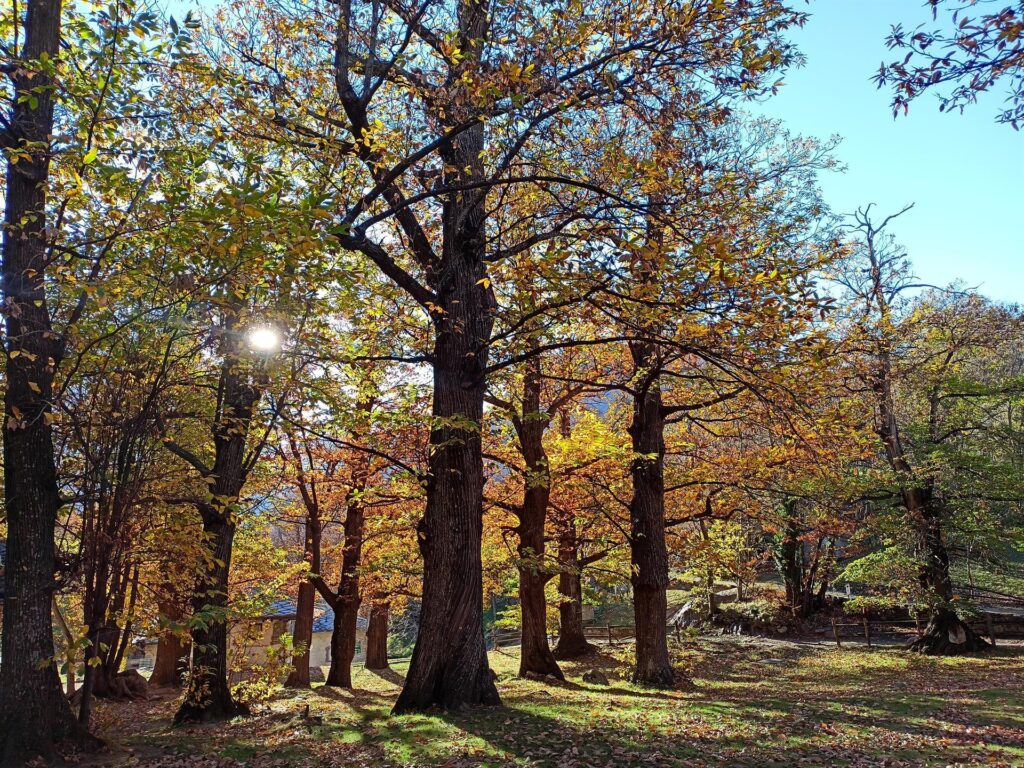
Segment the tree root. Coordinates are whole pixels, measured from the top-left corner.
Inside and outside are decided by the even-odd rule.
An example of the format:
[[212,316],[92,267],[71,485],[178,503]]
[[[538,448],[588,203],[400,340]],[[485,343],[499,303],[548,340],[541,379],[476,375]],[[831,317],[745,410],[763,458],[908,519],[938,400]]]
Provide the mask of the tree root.
[[908,646],[908,650],[930,656],[952,656],[985,651],[993,647],[985,640],[957,617],[934,617],[929,623],[923,635]]

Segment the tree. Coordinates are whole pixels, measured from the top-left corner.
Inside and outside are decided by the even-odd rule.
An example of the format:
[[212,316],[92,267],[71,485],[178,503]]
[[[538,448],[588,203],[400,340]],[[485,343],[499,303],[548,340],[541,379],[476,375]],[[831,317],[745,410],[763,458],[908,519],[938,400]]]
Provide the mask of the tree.
[[4,19],[3,65],[11,80],[4,94],[8,106],[0,124],[0,140],[7,157],[3,267],[6,335],[4,452],[6,517],[8,530],[7,590],[0,683],[0,761],[13,762],[33,753],[52,754],[53,746],[65,739],[95,745],[73,719],[52,663],[53,643],[50,613],[58,567],[54,546],[54,526],[62,505],[53,451],[54,385],[68,356],[77,349],[76,326],[92,308],[96,281],[103,277],[115,245],[139,223],[135,217],[145,206],[146,175],[125,172],[141,161],[159,165],[158,154],[143,148],[160,129],[160,121],[147,115],[138,96],[155,63],[182,40],[151,44],[157,18],[125,1],[96,11],[64,6],[59,0],[40,0]]
[[[368,587],[364,581],[377,528],[383,525],[391,547],[403,540],[398,525],[390,524],[391,508],[405,500],[399,487],[410,474],[415,485],[422,477],[416,466],[422,446],[415,421],[423,416],[417,388],[405,381],[401,368],[377,359],[367,342],[382,343],[390,324],[383,317],[357,319],[341,336],[334,334],[330,352],[321,356],[322,375],[306,383],[311,399],[284,414],[282,453],[302,511],[305,543],[303,557],[308,564],[309,575],[300,582],[294,638],[295,647],[305,644],[306,652],[295,657],[289,685],[308,686],[309,648],[316,593],[334,610],[331,646],[331,662],[326,685],[352,688],[351,666],[356,652],[357,624],[365,594],[372,596],[378,615],[374,638],[387,637],[385,615],[382,633],[381,614],[388,591],[371,573]],[[329,526],[342,526],[340,536],[324,535]]]
[[[196,274],[216,275],[207,295],[193,305],[187,322],[200,326],[206,353],[218,363],[211,372],[198,364],[181,388],[184,398],[211,391],[214,397],[200,397],[195,409],[162,420],[164,447],[196,473],[206,490],[196,502],[205,550],[191,602],[190,628],[193,659],[186,697],[176,716],[176,723],[231,718],[245,709],[232,699],[228,684],[227,633],[232,542],[238,524],[243,489],[267,447],[274,426],[303,372],[303,355],[277,357],[282,345],[301,351],[305,343],[305,318],[316,313],[315,290],[308,287],[325,278],[325,265],[311,244],[318,225],[310,198],[290,195],[288,172],[246,146],[223,144],[216,135],[197,153],[201,170],[179,192],[179,200],[193,209],[189,227],[182,227],[175,242],[182,284],[196,281]],[[260,407],[268,390],[271,394],[266,410]],[[206,435],[194,428],[204,424]],[[219,183],[208,184],[211,174]]]
[[[395,0],[360,6],[346,2],[316,7],[334,19],[339,34],[326,41],[321,17],[303,5],[278,26],[269,25],[241,23],[226,34],[226,44],[249,82],[274,84],[258,90],[259,114],[269,114],[283,141],[314,159],[319,170],[341,168],[348,178],[335,188],[361,191],[338,204],[337,232],[341,246],[361,253],[420,304],[434,331],[433,348],[426,355],[434,374],[433,447],[421,539],[425,569],[419,640],[396,712],[498,702],[483,650],[480,549],[483,480],[480,435],[486,377],[508,361],[490,361],[494,298],[488,267],[528,248],[529,242],[490,242],[489,227],[500,219],[501,190],[529,184],[544,197],[588,189],[593,201],[551,223],[539,237],[555,241],[569,223],[643,204],[642,197],[622,198],[577,172],[561,173],[561,161],[580,137],[589,145],[607,118],[628,105],[669,96],[698,106],[737,93],[756,93],[773,71],[793,58],[781,32],[805,17],[774,0],[734,5],[708,2],[635,5],[614,0],[591,9],[584,24],[576,0],[542,8],[520,3],[501,8],[474,2],[431,3],[415,8]],[[274,65],[299,50],[311,60],[321,59],[329,45],[332,73]],[[553,171],[546,161],[557,154],[560,163]]]
[[1002,81],[1006,81],[1009,106],[999,114],[998,121],[1009,124],[1018,130],[1024,117],[1024,2],[1008,2],[1004,0],[928,0],[935,21],[941,11],[949,16],[950,25],[929,30],[922,25],[911,32],[898,25],[894,26],[887,40],[890,50],[907,51],[904,60],[882,65],[874,79],[879,87],[891,87],[894,93],[892,104],[894,115],[908,111],[910,102],[926,91],[944,89],[939,98],[940,111],[963,109]]
[[[823,211],[813,179],[817,169],[830,166],[828,146],[793,140],[768,122],[730,121],[727,114],[713,113],[707,117],[719,130],[682,124],[668,107],[640,124],[624,120],[618,146],[624,157],[643,168],[648,177],[646,215],[637,218],[613,241],[621,254],[620,276],[607,297],[598,297],[628,343],[629,371],[627,380],[609,385],[625,394],[633,408],[630,419],[632,493],[628,502],[637,648],[634,681],[659,686],[670,685],[675,677],[668,656],[666,625],[668,570],[666,489],[692,487],[686,462],[667,464],[667,443],[673,433],[686,442],[688,429],[706,429],[705,416],[749,391],[764,399],[784,397],[787,372],[810,361],[818,347],[811,320],[826,305],[816,293],[813,272],[833,257],[827,238],[815,229]],[[645,125],[655,153],[636,158],[634,139]],[[756,319],[746,308],[758,306]]]
[[985,403],[1004,401],[1020,390],[1015,378],[973,379],[968,373],[971,359],[1011,334],[1007,329],[1013,321],[1004,310],[984,308],[976,297],[954,292],[935,306],[912,303],[909,292],[922,286],[913,280],[905,253],[885,231],[891,222],[907,209],[876,222],[868,206],[857,213],[853,221],[854,251],[840,280],[850,297],[848,343],[857,351],[854,370],[872,410],[873,424],[894,496],[909,528],[910,540],[900,542],[915,564],[920,591],[932,615],[924,634],[910,647],[927,654],[952,654],[982,650],[989,645],[957,615],[950,565],[949,536],[958,508],[994,496],[1010,502],[1020,498],[1014,483],[1006,484],[1006,472],[991,472],[983,483],[974,463],[989,450],[975,442],[993,430]]

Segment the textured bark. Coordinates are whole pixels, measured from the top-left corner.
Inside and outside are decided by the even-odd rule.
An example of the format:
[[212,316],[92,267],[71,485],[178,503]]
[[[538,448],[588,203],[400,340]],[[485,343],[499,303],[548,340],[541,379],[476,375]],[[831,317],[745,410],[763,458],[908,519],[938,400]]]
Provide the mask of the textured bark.
[[200,722],[228,719],[248,711],[232,699],[228,681],[227,639],[228,586],[235,524],[234,505],[238,500],[251,466],[251,457],[246,456],[246,444],[254,410],[261,396],[261,389],[249,382],[238,355],[237,314],[230,316],[225,326],[223,354],[217,413],[213,425],[214,463],[206,478],[210,481],[211,501],[198,506],[203,525],[203,542],[207,552],[191,603],[194,615],[205,614],[207,619],[192,630],[191,638],[193,657],[187,693],[175,716],[175,723]]
[[547,608],[544,589],[552,574],[545,569],[545,532],[550,496],[550,475],[548,458],[543,445],[544,434],[549,422],[549,415],[541,411],[541,358],[536,354],[527,361],[523,388],[522,415],[512,417],[527,470],[523,500],[518,513],[519,596],[521,611],[521,650],[519,674],[550,675],[564,680],[564,676],[549,646],[547,631]]
[[952,656],[988,650],[992,646],[974,631],[951,610],[940,608],[934,612],[922,636],[909,645],[910,650],[927,655]]
[[227,651],[228,625],[225,619],[228,605],[227,588],[235,527],[218,509],[206,508],[203,513],[203,527],[204,543],[208,551],[209,561],[201,576],[192,599],[192,615],[206,614],[208,618],[204,625],[195,627],[191,632],[192,664],[186,696],[175,716],[175,724],[191,722],[206,722],[227,719],[246,713],[245,708],[234,701],[231,695],[228,679],[228,662]]
[[668,653],[667,632],[667,589],[669,580],[666,536],[664,467],[665,451],[665,410],[663,404],[661,373],[664,363],[661,349],[656,341],[659,321],[647,313],[643,301],[657,297],[661,266],[657,257],[663,246],[663,234],[652,220],[648,225],[648,241],[644,250],[636,255],[631,271],[640,299],[635,326],[648,338],[629,343],[633,367],[632,417],[628,430],[634,457],[630,466],[633,491],[630,503],[630,543],[636,640],[636,663],[633,674],[633,682],[654,686],[670,686],[675,680]]
[[359,569],[361,557],[364,521],[364,509],[359,497],[366,485],[369,463],[367,454],[359,454],[355,460],[357,465],[353,473],[352,489],[348,496],[344,532],[344,542],[341,577],[334,606],[335,616],[331,642],[331,663],[326,685],[352,688],[351,667],[355,652],[358,616],[361,603],[359,580]]
[[10,76],[14,91],[3,144],[19,150],[18,163],[7,162],[2,267],[5,329],[7,341],[3,436],[5,509],[7,528],[7,553],[0,675],[0,764],[14,764],[36,754],[52,757],[55,746],[66,740],[96,744],[75,721],[54,664],[49,662],[55,654],[51,608],[55,585],[55,523],[60,504],[49,415],[54,372],[64,352],[53,330],[44,288],[46,264],[46,203],[54,106],[51,76],[30,64],[44,54],[55,61],[59,50],[61,6],[60,0],[31,0],[27,5],[21,56],[27,64],[17,64]]
[[[581,559],[575,518],[570,514],[563,514],[556,522],[559,531],[557,557],[559,569],[559,636],[552,655],[558,660],[578,658],[596,649],[586,640],[583,623],[582,600],[582,572],[584,563]],[[571,438],[571,423],[567,409],[560,412],[560,433],[563,438]]]
[[[285,683],[286,687],[297,688],[310,688],[310,653],[316,596],[316,589],[312,581],[306,578],[299,585],[296,607],[296,617],[293,630],[293,648],[303,650],[293,655],[292,669]],[[309,565],[311,573],[319,574],[320,568],[320,525],[318,516],[309,510],[304,528],[304,559]]]
[[[455,193],[445,196],[443,208],[443,258],[431,280],[442,312],[434,312],[433,417],[426,509],[418,535],[424,566],[422,609],[416,644],[405,684],[394,709],[397,714],[438,705],[448,709],[477,704],[501,704],[488,664],[483,629],[481,541],[483,478],[481,434],[488,346],[493,322],[494,299],[485,279],[485,202],[483,193]],[[448,168],[445,183],[458,184],[483,178],[484,126],[464,130],[441,154]],[[481,30],[467,29],[469,38],[479,37],[486,19],[478,18]]]
[[189,659],[191,651],[190,644],[174,633],[166,633],[159,638],[153,672],[149,680],[150,685],[156,687],[180,687],[188,673]]
[[908,647],[912,650],[927,655],[951,656],[987,650],[992,646],[958,617],[952,607],[953,587],[949,566],[949,558],[942,533],[941,523],[942,519],[941,509],[931,493],[916,488],[903,492],[904,505],[911,511],[911,517],[918,537],[917,546],[922,565],[919,576],[922,587],[934,596],[936,605],[924,633]]
[[367,669],[380,670],[389,668],[387,648],[389,616],[390,607],[388,603],[373,603],[370,610],[369,622],[366,639],[367,646],[364,665]]
[[335,89],[359,148],[357,153],[376,180],[386,201],[395,208],[394,219],[407,236],[406,245],[423,271],[429,289],[399,267],[382,248],[358,235],[349,240],[430,313],[434,334],[432,361],[434,386],[425,514],[419,528],[419,542],[424,561],[423,593],[418,636],[406,681],[394,712],[500,703],[488,666],[483,631],[481,543],[482,536],[483,474],[481,435],[485,381],[495,302],[486,272],[488,175],[485,166],[485,120],[471,85],[472,73],[479,70],[492,12],[487,3],[464,2],[456,3],[453,43],[461,53],[448,70],[451,87],[438,90],[432,113],[450,138],[436,147],[443,164],[437,179],[441,204],[439,248],[435,248],[405,197],[383,170],[384,163],[366,139],[372,131],[366,108],[371,95],[357,90],[350,67],[358,60],[351,43],[355,12],[351,0],[339,0],[333,64]]
[[559,576],[559,591],[561,598],[559,605],[559,613],[560,623],[558,640],[552,654],[556,659],[563,660],[576,658],[595,650],[595,647],[586,640],[583,622],[581,576],[577,566],[570,566],[573,570],[564,570],[566,561],[562,561],[563,569]]
[[674,673],[669,659],[666,627],[667,615],[668,560],[665,536],[664,481],[664,420],[656,349],[649,343],[634,343],[630,348],[641,379],[633,403],[633,417],[629,428],[634,456],[631,466],[633,493],[630,504],[631,530],[630,541],[636,636],[636,664],[633,675],[634,682],[654,686],[670,686],[674,681]]

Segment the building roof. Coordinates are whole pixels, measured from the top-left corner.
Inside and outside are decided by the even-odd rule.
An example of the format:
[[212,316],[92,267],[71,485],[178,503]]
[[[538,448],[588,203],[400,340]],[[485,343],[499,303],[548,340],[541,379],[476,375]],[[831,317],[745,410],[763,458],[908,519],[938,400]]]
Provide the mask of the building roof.
[[315,616],[312,630],[314,633],[323,632],[333,632],[334,614],[333,610],[328,607],[322,614]]
[[[315,615],[312,631],[313,633],[326,632],[332,632],[335,618],[334,612],[328,605],[320,603],[317,608],[323,607],[323,612]],[[368,628],[368,620],[362,616],[356,616],[357,630],[365,632]]]
[[271,602],[258,618],[265,619],[294,619],[297,611],[295,601],[286,599],[282,599]]
[[[270,603],[259,618],[261,619],[294,620],[297,614],[296,601],[287,599],[282,599]],[[325,601],[317,601],[314,610],[313,632],[332,632],[335,618],[334,612]],[[357,616],[357,629],[365,632],[368,628],[368,620],[361,616]]]

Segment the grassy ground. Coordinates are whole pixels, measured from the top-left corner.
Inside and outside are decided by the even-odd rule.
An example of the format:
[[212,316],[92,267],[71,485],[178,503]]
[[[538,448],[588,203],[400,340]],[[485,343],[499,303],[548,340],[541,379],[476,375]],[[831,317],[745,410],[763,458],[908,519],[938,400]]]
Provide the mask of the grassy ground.
[[[102,764],[195,768],[270,768],[274,766],[586,766],[875,766],[1024,765],[1024,647],[1003,647],[983,658],[940,660],[917,657],[895,649],[844,649],[742,638],[726,638],[685,643],[674,651],[693,683],[672,691],[641,690],[626,682],[628,650],[595,655],[579,663],[565,665],[568,683],[548,684],[515,678],[515,649],[491,655],[505,707],[430,716],[388,716],[405,671],[404,665],[380,675],[357,669],[354,692],[318,688],[301,694],[287,694],[256,710],[255,717],[215,726],[171,730],[168,724],[175,702],[168,699],[100,706],[96,721],[113,745]],[[579,676],[597,666],[612,678],[609,686],[583,684]]]

